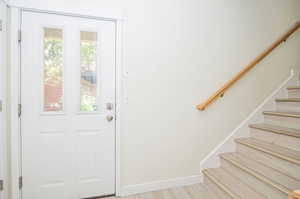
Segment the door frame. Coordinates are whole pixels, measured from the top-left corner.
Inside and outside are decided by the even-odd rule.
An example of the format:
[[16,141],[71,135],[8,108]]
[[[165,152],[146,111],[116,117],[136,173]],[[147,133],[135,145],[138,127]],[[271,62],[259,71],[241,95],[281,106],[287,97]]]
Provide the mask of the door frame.
[[115,109],[116,115],[115,126],[116,124],[115,133],[115,152],[116,150],[115,159],[115,169],[115,191],[116,196],[122,196],[121,187],[121,169],[120,165],[121,157],[120,149],[121,129],[121,119],[123,83],[123,45],[122,47],[123,24],[124,20],[117,18],[107,18],[94,16],[90,16],[73,13],[68,13],[35,9],[16,7],[12,6],[9,11],[10,23],[10,37],[9,39],[10,45],[9,51],[10,55],[9,59],[10,63],[10,100],[11,98],[10,107],[10,115],[11,145],[10,149],[11,153],[11,199],[21,199],[22,194],[19,188],[19,177],[22,176],[22,163],[21,159],[22,155],[21,146],[21,126],[20,119],[18,115],[19,111],[18,111],[21,100],[21,87],[20,83],[21,77],[21,46],[19,42],[19,36],[21,28],[22,18],[22,12],[26,11],[27,12],[51,14],[66,16],[109,21],[115,23],[115,36],[116,40],[115,53],[115,67],[116,71],[115,76],[116,81],[115,100],[116,105]]
[[[0,121],[0,129],[3,130],[0,134],[0,180],[4,180],[3,181],[2,187],[4,189],[0,191],[0,199],[4,199],[8,197],[8,190],[7,184],[8,180],[7,155],[7,138],[8,134],[7,129],[8,131],[7,124],[7,102],[8,102],[6,94],[7,94],[7,73],[8,67],[7,69],[8,61],[8,54],[6,50],[4,50],[3,58],[4,62],[3,61],[4,66],[0,68],[0,82],[3,86],[0,89],[0,100],[2,100],[2,110],[0,113],[2,115],[2,119]],[[6,10],[4,12],[5,17],[3,19],[1,16],[2,24],[2,28],[1,32],[4,36],[4,44],[3,48],[7,49],[8,45],[7,38],[8,40],[8,14],[7,12],[8,8],[7,2],[3,0],[0,0],[1,7],[5,7]]]

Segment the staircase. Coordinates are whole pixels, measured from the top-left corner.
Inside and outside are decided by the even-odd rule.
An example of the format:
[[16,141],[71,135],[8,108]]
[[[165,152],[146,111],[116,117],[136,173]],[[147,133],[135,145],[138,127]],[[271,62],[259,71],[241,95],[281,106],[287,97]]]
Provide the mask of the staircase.
[[287,199],[289,193],[300,189],[300,86],[288,87],[288,98],[280,99],[276,99],[276,111],[264,111],[264,123],[258,124],[253,124],[249,126],[251,134],[250,138],[240,138],[235,140],[237,148],[236,152],[230,153],[225,153],[220,155],[221,166],[218,168],[205,169],[203,172],[204,176],[204,184],[209,195],[207,198],[214,199]]

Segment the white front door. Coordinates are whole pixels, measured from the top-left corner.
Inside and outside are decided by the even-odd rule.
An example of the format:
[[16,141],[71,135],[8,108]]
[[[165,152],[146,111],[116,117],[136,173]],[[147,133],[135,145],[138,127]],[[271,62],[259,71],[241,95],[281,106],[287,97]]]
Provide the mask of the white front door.
[[22,12],[21,73],[21,102],[22,106],[21,125],[22,149],[22,166],[23,186],[22,193],[23,199],[78,199],[115,194],[115,188],[115,92],[115,23],[110,21],[104,21],[82,18],[30,12]]

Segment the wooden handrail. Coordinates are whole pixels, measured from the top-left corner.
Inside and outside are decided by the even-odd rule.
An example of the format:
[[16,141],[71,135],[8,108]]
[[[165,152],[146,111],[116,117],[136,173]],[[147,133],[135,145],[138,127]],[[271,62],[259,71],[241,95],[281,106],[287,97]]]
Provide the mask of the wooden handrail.
[[298,191],[295,191],[289,194],[288,199],[300,199],[300,190],[296,190]]
[[222,96],[225,92],[227,90],[236,82],[240,79],[248,72],[264,59],[267,56],[276,48],[282,43],[286,41],[290,36],[300,28],[300,22],[299,20],[296,24],[277,40],[269,47],[259,55],[249,64],[232,78],[232,79],[225,84],[217,91],[203,103],[197,106],[197,109],[202,110],[202,111],[219,97]]

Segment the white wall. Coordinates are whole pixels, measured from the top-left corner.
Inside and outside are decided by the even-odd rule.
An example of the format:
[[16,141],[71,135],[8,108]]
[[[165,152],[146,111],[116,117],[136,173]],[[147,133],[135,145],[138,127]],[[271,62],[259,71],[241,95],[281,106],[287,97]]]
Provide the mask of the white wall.
[[224,98],[211,105],[205,112],[196,111],[195,106],[203,101],[226,81],[292,25],[300,18],[300,0],[254,0],[250,1],[232,0],[162,0],[109,0],[97,1],[92,0],[78,1],[66,1],[10,0],[13,5],[42,9],[90,14],[105,17],[121,16],[125,19],[124,30],[124,66],[128,76],[124,78],[124,85],[121,148],[121,182],[124,189],[131,185],[141,184],[182,177],[199,175],[199,165],[201,160],[215,147],[269,94],[288,76],[291,68],[300,66],[300,31],[285,44],[277,50],[230,90],[226,93]]
[[122,12],[120,4],[121,4],[122,0],[65,0],[42,0],[44,1],[36,0],[9,0],[10,5],[19,7],[30,8],[45,10],[72,13],[86,15],[106,17],[107,18],[119,18],[122,16]]
[[122,141],[122,185],[130,185],[194,175],[199,174],[199,162],[236,127],[267,96],[289,75],[291,67],[300,66],[300,32],[293,36],[287,43],[277,50],[229,91],[225,93],[225,97],[209,107],[205,112],[196,111],[195,106],[203,101],[276,39],[300,18],[300,2],[296,0],[254,0],[250,1],[232,0],[163,0],[128,0],[124,3],[125,31],[124,39],[125,45],[125,66],[129,74],[126,80],[125,90],[129,103],[124,105]]
[[[7,50],[8,52],[7,45],[7,8],[6,4],[2,1],[0,0],[0,19],[2,22],[2,31],[0,31],[0,99],[3,103],[3,109],[1,113],[0,111],[0,179],[4,180],[5,184],[5,191],[6,191],[8,187],[6,186],[8,181],[7,174],[8,170],[7,169],[7,163],[6,148],[7,150],[6,143],[6,138],[7,134],[6,125],[6,111],[7,101],[6,97],[7,89],[6,90],[7,84]],[[2,192],[0,194],[0,199],[6,199],[7,197],[6,193]]]

